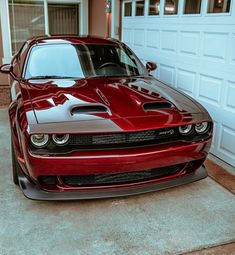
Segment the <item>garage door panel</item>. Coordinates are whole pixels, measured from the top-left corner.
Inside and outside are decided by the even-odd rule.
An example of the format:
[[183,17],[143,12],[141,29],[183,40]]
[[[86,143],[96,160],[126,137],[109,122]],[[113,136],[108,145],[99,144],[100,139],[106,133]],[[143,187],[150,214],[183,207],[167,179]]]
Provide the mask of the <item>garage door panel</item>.
[[140,47],[144,46],[144,38],[145,30],[143,29],[134,29],[134,45],[138,47]]
[[162,30],[161,35],[161,48],[163,51],[172,52],[176,52],[177,48],[177,31],[175,30]]
[[180,69],[179,68],[177,75],[177,88],[190,95],[191,96],[193,96],[193,93],[196,81],[196,73],[188,70]]
[[232,128],[224,125],[222,125],[221,129],[221,133],[220,137],[221,137],[219,145],[219,150],[224,154],[225,154],[232,159],[234,159],[235,157],[235,129]]
[[[233,113],[234,115],[235,111],[235,82],[230,81],[229,80],[227,85],[228,87],[226,93],[225,104],[226,110],[231,111],[231,115]],[[235,116],[234,117],[235,119]]]
[[174,85],[175,77],[175,68],[172,66],[161,64],[160,63],[159,70],[159,79],[165,81],[165,83],[169,84],[170,85]]
[[225,62],[226,57],[226,53],[228,42],[228,38],[229,34],[227,33],[210,32],[206,32],[204,33],[203,44],[203,57],[213,59],[211,60],[217,61],[221,61]]
[[235,63],[235,34],[232,35],[232,39],[231,42],[232,40],[231,46],[232,44],[232,49],[231,60],[234,65]]
[[233,155],[235,155],[235,145],[234,147],[235,141],[235,129],[222,125],[222,134],[221,139],[220,148],[227,151],[227,153],[229,153]]
[[123,28],[123,34],[122,32],[123,37],[123,41],[129,46],[131,46],[132,42],[132,29],[127,28]]
[[199,52],[200,42],[200,32],[199,32],[181,31],[180,34],[180,53],[182,54],[198,56]]
[[156,29],[147,29],[146,32],[146,47],[148,48],[155,49],[159,49],[160,45],[160,30]]
[[200,76],[198,98],[200,100],[205,101],[210,104],[212,104],[219,107],[220,106],[221,96],[221,89],[223,82],[223,80],[219,78],[210,76],[203,75],[201,74]]

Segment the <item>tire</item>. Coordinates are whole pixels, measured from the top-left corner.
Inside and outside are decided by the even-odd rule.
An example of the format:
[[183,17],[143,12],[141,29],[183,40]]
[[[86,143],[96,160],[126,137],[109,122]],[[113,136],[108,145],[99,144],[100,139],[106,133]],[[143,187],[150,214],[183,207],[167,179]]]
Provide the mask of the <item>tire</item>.
[[13,182],[15,185],[19,185],[18,172],[21,171],[21,168],[17,160],[15,155],[15,151],[14,148],[13,143],[11,143],[12,159],[12,168]]

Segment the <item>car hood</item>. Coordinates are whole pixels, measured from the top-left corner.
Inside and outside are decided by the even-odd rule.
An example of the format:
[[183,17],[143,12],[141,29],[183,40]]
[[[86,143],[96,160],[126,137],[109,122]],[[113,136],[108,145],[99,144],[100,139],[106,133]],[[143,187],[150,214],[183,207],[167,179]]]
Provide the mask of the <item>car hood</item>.
[[[197,103],[191,98],[183,94],[170,86],[166,85],[152,77],[144,78],[95,78],[76,80],[65,80],[61,79],[45,80],[36,80],[26,81],[26,85],[31,101],[32,108],[38,124],[60,123],[62,125],[69,122],[71,125],[75,122],[80,124],[93,122],[93,126],[98,123],[102,123],[101,131],[104,131],[105,123],[114,127],[115,131],[120,130],[141,130],[166,126],[178,125],[192,122],[197,114],[205,115],[206,111]],[[114,131],[111,127],[109,131]]]

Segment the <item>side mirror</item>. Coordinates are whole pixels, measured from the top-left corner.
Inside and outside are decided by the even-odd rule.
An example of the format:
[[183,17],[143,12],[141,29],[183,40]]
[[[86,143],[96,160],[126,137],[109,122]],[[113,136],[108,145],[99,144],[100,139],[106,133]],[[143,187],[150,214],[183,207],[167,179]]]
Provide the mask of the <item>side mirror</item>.
[[3,64],[5,65],[0,66],[0,72],[4,74],[8,74],[13,71],[13,69],[12,65],[8,64]]
[[146,64],[146,68],[148,71],[149,72],[153,71],[157,69],[157,65],[155,63],[151,62],[147,62]]

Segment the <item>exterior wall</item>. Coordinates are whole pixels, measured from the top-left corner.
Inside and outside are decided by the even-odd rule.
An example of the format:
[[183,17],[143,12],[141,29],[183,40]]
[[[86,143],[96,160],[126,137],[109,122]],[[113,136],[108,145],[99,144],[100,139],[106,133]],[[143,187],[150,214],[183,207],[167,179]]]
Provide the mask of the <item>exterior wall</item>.
[[107,31],[106,22],[105,3],[105,1],[103,0],[90,0],[89,3],[89,34],[92,35],[105,36]]
[[[8,84],[7,80],[7,76],[2,74],[0,74],[0,107],[7,105],[9,102],[9,88],[7,84]],[[2,65],[3,54],[2,41],[1,24],[0,25],[0,65]]]

